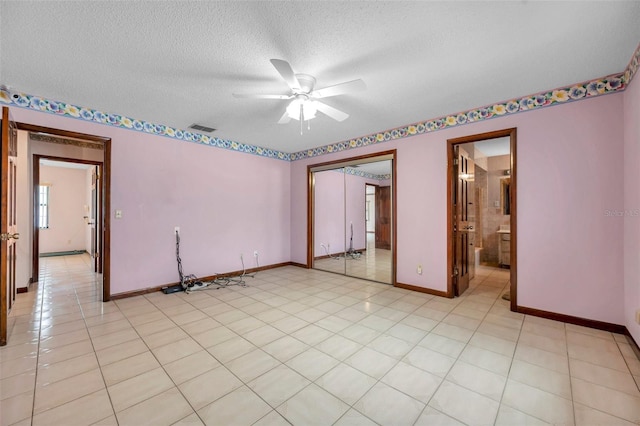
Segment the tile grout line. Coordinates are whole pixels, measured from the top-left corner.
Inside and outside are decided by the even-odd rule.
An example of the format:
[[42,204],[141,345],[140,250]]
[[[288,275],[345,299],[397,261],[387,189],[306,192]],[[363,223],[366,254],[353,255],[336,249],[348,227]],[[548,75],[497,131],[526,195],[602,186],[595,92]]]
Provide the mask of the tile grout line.
[[[511,370],[515,357],[515,353],[517,349],[517,345],[521,334],[524,323],[524,316],[518,330],[518,338],[516,339],[514,349],[510,359],[509,368],[506,373],[505,379],[505,383],[501,393],[500,398],[498,402],[498,409],[495,416],[493,424],[495,425],[498,420],[498,417],[500,413],[500,409],[503,403],[504,396],[508,383]],[[480,325],[482,324],[491,310],[498,302],[506,288],[510,287],[510,279],[507,282],[498,294],[496,299],[487,313],[484,317]]]
[[34,385],[32,406],[30,422],[32,426],[35,415],[36,392],[37,390],[37,381],[39,369],[39,365],[40,349],[42,334],[42,318],[44,303],[44,295],[46,284],[46,279],[44,276],[40,287],[40,278],[41,272],[39,269],[38,273],[39,275],[38,280],[38,294],[40,297],[40,312],[38,322],[38,345],[36,355],[36,361],[34,379]]
[[[94,343],[93,339],[89,331],[89,326],[88,326],[84,311],[81,304],[79,303],[87,333],[89,336],[89,340],[93,349],[93,354],[96,360],[102,381],[104,385],[104,390],[111,406],[112,414],[116,420],[118,422],[110,393],[108,391],[108,387],[102,370],[102,366],[99,361],[97,356],[97,352]],[[109,415],[103,419],[98,420],[98,422],[109,418]],[[74,290],[77,298],[77,291],[75,291],[75,285]],[[95,277],[94,279],[94,287],[95,285]],[[100,392],[99,391],[93,392],[95,393]]]

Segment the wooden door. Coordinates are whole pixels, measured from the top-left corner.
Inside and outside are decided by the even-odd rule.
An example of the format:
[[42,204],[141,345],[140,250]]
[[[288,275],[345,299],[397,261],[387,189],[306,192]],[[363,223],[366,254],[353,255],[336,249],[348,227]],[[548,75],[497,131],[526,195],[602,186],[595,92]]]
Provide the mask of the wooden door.
[[391,250],[391,187],[376,187],[375,198],[375,247],[377,248]]
[[0,230],[0,347],[7,344],[8,316],[15,300],[16,290],[16,241],[19,236],[17,232],[17,205],[16,201],[17,189],[16,185],[17,171],[17,129],[15,123],[10,120],[8,107],[2,107],[0,174],[1,178],[0,193],[0,219],[1,223]]
[[454,289],[456,297],[462,294],[469,288],[470,272],[470,267],[474,261],[474,249],[473,245],[474,225],[473,219],[475,215],[473,208],[473,177],[474,167],[473,162],[465,151],[457,144],[454,149],[453,175],[455,179],[453,187],[453,227],[454,260],[453,265]]

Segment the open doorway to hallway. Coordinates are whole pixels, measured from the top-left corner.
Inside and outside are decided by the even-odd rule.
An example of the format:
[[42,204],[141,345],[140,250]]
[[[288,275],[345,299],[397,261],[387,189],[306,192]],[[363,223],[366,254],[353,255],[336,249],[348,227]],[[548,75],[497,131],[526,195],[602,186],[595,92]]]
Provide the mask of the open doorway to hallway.
[[[25,244],[22,259],[24,269],[30,283],[36,283],[40,274],[40,254],[70,254],[80,252],[89,254],[92,261],[90,272],[101,274],[101,300],[106,301],[110,299],[110,190],[111,139],[104,137],[67,131],[17,122],[19,143],[23,148],[23,183],[19,185],[19,191],[22,195],[21,216],[25,218],[22,229]],[[82,176],[81,187],[76,188],[77,194],[75,201],[64,188],[68,186],[63,179],[58,185],[46,174],[61,174],[63,169],[71,169]],[[43,222],[39,217],[43,213],[54,214],[55,205],[40,206],[40,193],[48,195],[50,204],[62,200],[62,216],[51,217]],[[44,175],[40,186],[40,160],[44,161],[43,169],[48,166],[50,171],[43,171]],[[64,231],[65,226],[72,224],[76,226]],[[40,233],[45,235],[40,248]],[[65,219],[67,213],[72,219]]]
[[[73,265],[73,272],[88,272],[96,274],[93,278],[100,292],[102,287],[101,278],[102,266],[100,251],[102,235],[99,231],[102,227],[100,185],[102,163],[67,159],[63,161],[34,154],[34,177],[38,176],[38,182],[34,181],[34,191],[37,195],[33,213],[37,223],[37,244],[33,244],[37,251],[39,270],[39,282],[48,265],[61,263],[68,266]],[[44,261],[53,258],[61,258],[60,262]],[[82,271],[83,266],[87,271]]]

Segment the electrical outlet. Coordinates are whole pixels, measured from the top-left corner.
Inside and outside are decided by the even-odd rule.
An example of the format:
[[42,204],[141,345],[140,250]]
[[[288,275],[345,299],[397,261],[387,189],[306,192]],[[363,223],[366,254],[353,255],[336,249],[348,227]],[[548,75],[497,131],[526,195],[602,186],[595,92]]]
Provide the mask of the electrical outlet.
[[175,226],[174,229],[174,235],[177,234],[179,235],[180,233],[180,228],[179,226]]
[[254,257],[258,258],[256,257],[258,257],[258,252],[256,249],[254,252]]
[[417,267],[417,270],[416,271],[418,275],[422,275],[422,266],[420,263]]

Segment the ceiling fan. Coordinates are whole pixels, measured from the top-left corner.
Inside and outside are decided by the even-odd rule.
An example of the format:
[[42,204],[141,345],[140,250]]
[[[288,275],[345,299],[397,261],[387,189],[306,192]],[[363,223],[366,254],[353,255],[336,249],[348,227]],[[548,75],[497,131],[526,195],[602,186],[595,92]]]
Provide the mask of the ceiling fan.
[[273,94],[251,94],[233,93],[234,97],[239,98],[291,100],[282,116],[278,122],[280,124],[286,124],[292,119],[300,120],[302,133],[302,122],[310,120],[316,116],[316,112],[319,111],[339,122],[343,121],[348,118],[348,114],[317,100],[324,98],[360,91],[366,89],[364,81],[358,79],[315,90],[316,79],[312,76],[307,74],[295,73],[287,61],[279,59],[271,59],[270,61],[285,81],[291,90],[290,94],[281,95]]

